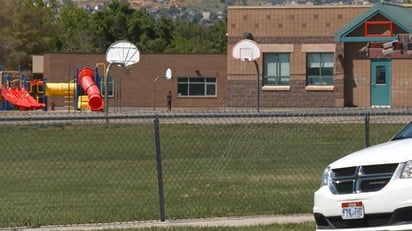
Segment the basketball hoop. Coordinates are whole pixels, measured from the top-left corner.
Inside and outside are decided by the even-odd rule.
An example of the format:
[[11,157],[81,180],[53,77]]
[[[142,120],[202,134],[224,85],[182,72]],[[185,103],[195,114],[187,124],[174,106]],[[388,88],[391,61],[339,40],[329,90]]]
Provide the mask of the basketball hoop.
[[247,39],[243,39],[243,40],[238,41],[234,46],[232,50],[232,57],[236,59],[239,59],[246,62],[252,61],[257,59],[260,58],[261,54],[260,50],[257,43],[251,40]]
[[121,65],[125,67],[128,67],[140,61],[140,53],[136,46],[130,42],[124,40],[120,40],[120,41],[115,42],[110,45],[106,52],[106,61],[111,64]]

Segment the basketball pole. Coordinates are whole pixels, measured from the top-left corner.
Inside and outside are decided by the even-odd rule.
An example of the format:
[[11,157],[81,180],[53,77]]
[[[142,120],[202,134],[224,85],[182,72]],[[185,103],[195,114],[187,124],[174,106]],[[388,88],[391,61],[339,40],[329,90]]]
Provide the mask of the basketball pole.
[[259,112],[260,106],[260,95],[259,70],[259,66],[256,60],[261,56],[261,53],[257,43],[254,41],[250,39],[246,38],[237,42],[233,47],[232,50],[232,54],[233,58],[238,59],[239,59],[243,62],[248,62],[253,61],[255,65],[256,71],[256,111]]
[[259,112],[260,104],[260,89],[259,72],[259,68],[258,64],[256,60],[253,60],[254,63],[256,68],[256,91],[257,89],[256,108],[257,112]]
[[108,103],[109,105],[108,98],[108,82],[109,72],[113,63],[109,63],[107,67],[106,72],[104,76],[104,103],[105,121],[107,125],[109,123],[108,114]]
[[136,63],[140,61],[140,55],[139,51],[135,45],[125,40],[120,40],[111,44],[109,48],[106,51],[106,60],[109,64],[106,69],[106,72],[104,76],[104,108],[106,124],[109,122],[108,115],[109,108],[108,89],[108,81],[110,69],[113,64],[124,67],[125,68]]
[[[253,60],[254,65],[255,63],[256,73],[256,111],[259,112],[260,108],[260,81],[259,66],[256,60]],[[242,61],[247,63],[251,61],[247,58],[246,58],[242,60]]]

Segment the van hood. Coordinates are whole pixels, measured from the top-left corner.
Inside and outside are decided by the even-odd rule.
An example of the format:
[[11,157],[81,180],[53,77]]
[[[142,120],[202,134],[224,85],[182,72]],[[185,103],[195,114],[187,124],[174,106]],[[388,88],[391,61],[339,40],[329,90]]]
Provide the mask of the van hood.
[[395,163],[399,163],[408,161],[412,159],[412,139],[404,139],[400,140],[390,141],[360,150],[346,156],[330,164],[330,168],[342,168],[354,166],[358,166],[373,165]]

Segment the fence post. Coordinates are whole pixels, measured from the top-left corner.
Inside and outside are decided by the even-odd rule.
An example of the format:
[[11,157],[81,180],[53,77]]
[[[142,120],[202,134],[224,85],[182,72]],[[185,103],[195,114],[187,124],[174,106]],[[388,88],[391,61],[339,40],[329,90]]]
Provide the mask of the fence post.
[[157,168],[158,183],[159,199],[160,219],[161,221],[165,221],[165,212],[164,202],[163,181],[162,167],[161,158],[161,153],[160,140],[159,123],[159,119],[157,115],[156,114],[154,121],[154,129],[156,154]]
[[367,111],[365,114],[364,123],[365,121],[364,125],[365,133],[365,147],[368,147],[369,145],[369,140],[370,130],[369,132],[370,128],[369,126],[370,116],[370,112]]

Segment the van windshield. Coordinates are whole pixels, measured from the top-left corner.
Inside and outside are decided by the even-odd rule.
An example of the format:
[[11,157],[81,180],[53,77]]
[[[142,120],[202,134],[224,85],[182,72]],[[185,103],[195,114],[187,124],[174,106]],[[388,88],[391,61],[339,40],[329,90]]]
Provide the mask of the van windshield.
[[398,140],[403,139],[412,138],[412,122],[411,122],[408,124],[399,131],[391,140]]

